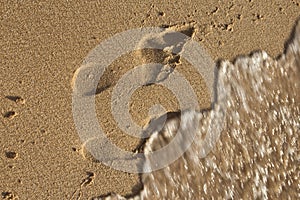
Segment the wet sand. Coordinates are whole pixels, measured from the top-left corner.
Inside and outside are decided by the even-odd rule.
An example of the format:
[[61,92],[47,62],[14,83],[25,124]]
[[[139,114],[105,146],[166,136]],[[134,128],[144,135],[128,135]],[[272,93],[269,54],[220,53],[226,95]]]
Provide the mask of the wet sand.
[[[85,150],[76,130],[72,115],[72,80],[75,72],[81,65],[88,52],[101,42],[117,33],[134,28],[153,26],[193,27],[193,39],[201,44],[215,61],[219,59],[233,60],[237,55],[246,54],[258,49],[264,49],[270,56],[275,57],[283,51],[285,43],[300,12],[299,1],[281,1],[266,3],[256,1],[234,1],[224,4],[217,1],[191,3],[179,2],[169,3],[115,2],[111,1],[82,3],[76,2],[56,3],[50,2],[31,3],[13,2],[0,4],[1,19],[0,62],[1,71],[0,84],[0,102],[1,114],[0,133],[1,159],[0,191],[3,198],[36,199],[86,199],[113,192],[123,195],[130,194],[139,187],[139,176],[114,170],[94,160]],[[108,97],[117,78],[136,65],[142,63],[134,52],[118,59],[111,67],[115,73],[106,73],[100,83],[108,88],[97,95],[96,102],[98,119],[111,140],[121,148],[132,152],[140,141],[122,133],[117,127],[110,113],[110,101]],[[130,103],[132,116],[138,124],[144,125],[149,121],[148,112],[150,106],[161,102],[167,111],[176,111],[178,107],[175,97],[164,89],[154,85],[137,91],[133,96]],[[177,65],[198,90],[197,95],[202,109],[210,107],[210,95],[202,80],[191,71],[185,71],[186,62]],[[145,52],[143,62],[160,61],[158,55]]]

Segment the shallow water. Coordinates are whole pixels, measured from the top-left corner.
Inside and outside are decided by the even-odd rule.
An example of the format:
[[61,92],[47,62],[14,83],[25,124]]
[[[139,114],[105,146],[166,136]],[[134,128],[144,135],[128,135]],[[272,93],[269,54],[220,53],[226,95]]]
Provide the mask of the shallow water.
[[[187,135],[195,130],[196,136],[193,143],[183,156],[164,169],[141,175],[143,189],[135,196],[130,198],[135,199],[234,199],[300,199],[300,193],[300,101],[300,22],[296,28],[291,41],[285,52],[276,60],[268,56],[266,52],[256,52],[248,57],[238,57],[234,63],[226,61],[220,63],[216,88],[216,100],[211,110],[199,112],[191,111],[183,112],[180,121],[180,114],[169,119],[161,132],[152,135],[144,147],[145,152],[154,151],[166,145],[178,131]],[[120,196],[113,194],[106,199],[124,199]],[[173,152],[166,152],[167,157]],[[184,126],[178,126],[184,122]]]

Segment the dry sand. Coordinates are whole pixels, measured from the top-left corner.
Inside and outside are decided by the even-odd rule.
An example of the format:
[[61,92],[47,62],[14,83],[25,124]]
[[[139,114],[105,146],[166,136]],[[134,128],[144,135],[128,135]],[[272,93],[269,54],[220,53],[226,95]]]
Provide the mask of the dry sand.
[[[174,26],[180,29],[194,30],[192,37],[204,47],[214,60],[223,59],[233,60],[239,54],[249,54],[252,50],[263,49],[274,58],[283,51],[284,45],[300,12],[300,2],[295,0],[291,1],[282,0],[266,3],[257,0],[221,2],[214,0],[206,4],[206,1],[190,2],[155,3],[110,1],[102,2],[32,2],[12,1],[5,3],[0,3],[1,31],[0,43],[1,51],[0,99],[1,117],[0,129],[1,137],[0,191],[3,198],[36,199],[86,199],[113,192],[123,195],[130,194],[139,182],[138,175],[125,173],[111,169],[93,160],[85,151],[75,128],[72,116],[72,89],[71,84],[74,73],[80,66],[87,53],[101,42],[117,33],[134,28],[153,26]],[[119,58],[111,67],[113,73],[106,73],[100,83],[108,87],[96,97],[98,119],[113,142],[120,147],[129,151],[135,149],[139,141],[122,133],[117,127],[110,113],[110,96],[112,88],[120,76],[138,64],[165,60],[145,51],[145,60],[139,61],[134,53]],[[157,86],[152,86],[135,91],[130,103],[132,116],[142,126],[149,120],[148,111],[152,104],[162,103],[168,112],[178,110],[176,99],[164,89]],[[192,71],[185,70],[188,64],[183,62],[176,67],[192,82],[202,108],[210,107],[210,95],[201,78]]]

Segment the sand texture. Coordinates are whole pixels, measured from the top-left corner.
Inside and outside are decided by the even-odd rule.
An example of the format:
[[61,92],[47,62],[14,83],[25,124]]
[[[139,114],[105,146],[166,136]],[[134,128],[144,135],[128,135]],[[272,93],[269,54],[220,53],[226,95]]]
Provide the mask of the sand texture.
[[[106,196],[112,193],[124,196],[143,196],[150,200],[154,194],[157,198],[174,198],[172,191],[181,198],[194,199],[198,196],[208,198],[212,196],[227,198],[266,198],[299,198],[299,105],[299,49],[294,45],[299,44],[299,27],[293,29],[300,12],[300,2],[296,0],[260,1],[256,0],[242,1],[235,0],[224,3],[218,0],[189,2],[181,1],[170,2],[110,1],[63,1],[9,1],[0,3],[0,22],[1,26],[0,45],[0,123],[0,197],[4,199],[89,199]],[[202,144],[193,144],[191,149],[180,159],[166,169],[140,176],[115,170],[100,163],[88,153],[77,132],[73,118],[72,107],[73,82],[76,72],[89,52],[104,40],[126,30],[150,26],[155,27],[165,27],[184,33],[200,44],[220,67],[220,80],[227,92],[223,97],[233,106],[227,109],[228,116],[240,114],[240,125],[236,119],[226,118],[226,127],[220,136],[220,141],[205,160],[194,160],[192,152],[198,152]],[[151,62],[164,63],[182,73],[192,86],[198,99],[201,110],[211,109],[212,89],[207,87],[203,78],[190,65],[187,61],[165,52],[146,50],[131,52],[116,59],[104,73],[99,82],[95,97],[95,101],[98,120],[110,140],[119,147],[128,151],[135,151],[141,141],[122,132],[111,114],[111,98],[114,86],[125,73],[136,66]],[[150,72],[144,76],[146,86],[140,88],[134,92],[129,103],[130,113],[137,124],[144,126],[154,117],[164,113],[149,114],[149,108],[157,103],[163,105],[166,112],[174,112],[179,110],[178,102],[172,92],[158,85],[147,85],[155,76],[156,80],[166,78],[164,73],[154,74]],[[191,177],[206,176],[206,179],[193,179],[194,185],[182,185],[179,190],[178,183],[191,183],[182,160],[186,160],[188,168],[196,174]],[[210,113],[216,111],[195,113],[200,122],[211,119]],[[162,184],[169,183],[169,192],[155,192],[156,183]],[[165,179],[165,173],[176,171],[180,180]],[[257,84],[263,78],[264,84],[258,85],[258,91],[253,89],[253,79]],[[251,62],[256,62],[247,75],[243,75],[243,69],[249,70]],[[254,135],[257,130],[263,131],[266,136]],[[251,99],[243,99],[242,91],[246,92]],[[225,108],[221,102],[215,109]],[[240,138],[236,135],[239,130],[244,137]],[[148,145],[149,148],[157,148],[154,141],[154,146]],[[252,108],[260,103],[258,110]],[[205,125],[200,135],[206,132]],[[254,50],[265,50],[251,54]],[[274,179],[268,182],[268,175]],[[158,185],[162,190],[166,185]],[[242,58],[238,55],[251,55]],[[255,156],[254,149],[259,151]],[[194,192],[188,190],[194,187]],[[217,189],[224,186],[222,191]],[[286,101],[280,102],[286,97]]]

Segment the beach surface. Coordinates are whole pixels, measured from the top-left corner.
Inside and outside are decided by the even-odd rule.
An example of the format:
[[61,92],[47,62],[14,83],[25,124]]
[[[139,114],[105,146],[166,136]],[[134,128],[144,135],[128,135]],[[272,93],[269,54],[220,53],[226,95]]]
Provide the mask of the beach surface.
[[[291,1],[282,0],[266,2],[253,0],[245,1],[232,1],[225,3],[215,0],[208,2],[204,1],[190,2],[180,1],[170,2],[110,1],[103,2],[95,1],[82,2],[76,1],[56,2],[12,1],[0,3],[0,22],[1,26],[0,49],[0,113],[0,194],[3,199],[89,199],[114,192],[123,196],[138,192],[141,187],[139,174],[121,172],[106,166],[94,159],[86,150],[79,136],[73,118],[72,101],[74,74],[81,66],[88,53],[103,41],[123,31],[144,27],[167,27],[184,33],[202,46],[215,62],[226,59],[232,61],[239,55],[247,55],[256,50],[265,50],[271,57],[275,58],[282,53],[300,12],[300,2],[295,0]],[[119,147],[128,151],[134,151],[139,144],[140,140],[122,132],[111,113],[111,96],[118,81],[127,71],[139,65],[154,62],[165,62],[176,67],[178,71],[184,75],[194,89],[201,110],[211,107],[211,93],[204,80],[190,65],[186,60],[177,60],[168,54],[162,54],[145,50],[131,52],[116,59],[100,79],[95,100],[97,117],[102,128],[112,142]],[[149,110],[153,105],[162,104],[166,112],[178,111],[180,107],[174,94],[161,86],[153,84],[136,90],[129,101],[130,114],[138,125],[145,126],[151,118],[163,113],[149,114]]]

